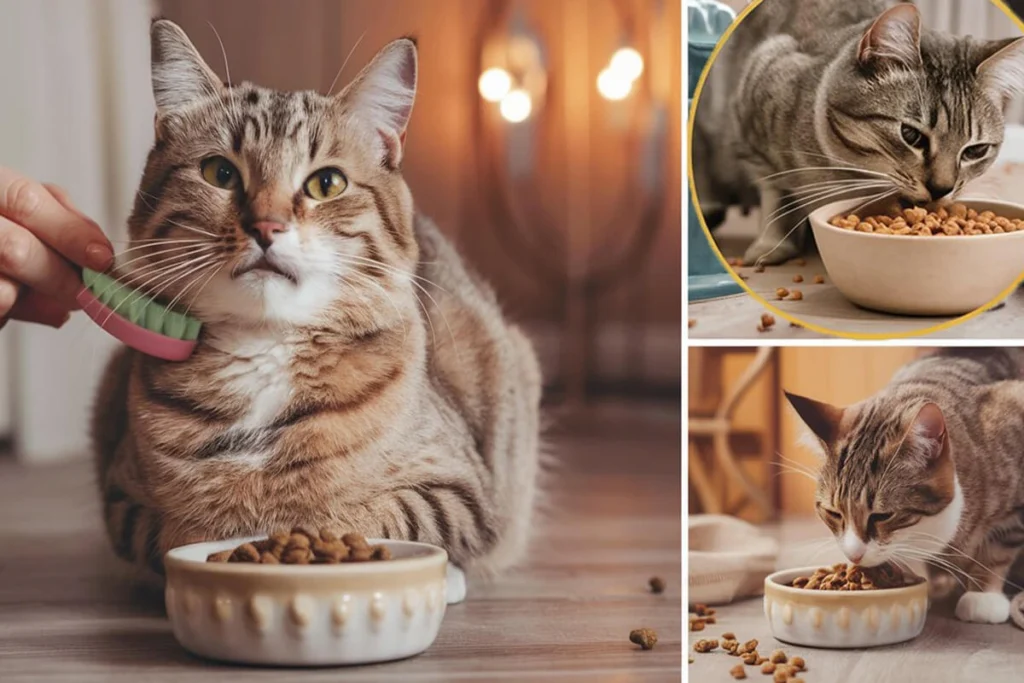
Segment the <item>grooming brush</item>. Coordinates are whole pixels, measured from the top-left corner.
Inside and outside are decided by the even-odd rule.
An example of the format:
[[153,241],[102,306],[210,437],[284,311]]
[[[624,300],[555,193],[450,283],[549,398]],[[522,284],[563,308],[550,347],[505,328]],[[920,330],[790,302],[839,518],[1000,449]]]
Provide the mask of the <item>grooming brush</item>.
[[201,325],[199,320],[173,311],[151,298],[106,275],[87,269],[83,269],[83,287],[76,297],[86,314],[102,328],[128,346],[145,354],[168,361],[181,361],[187,359],[196,347]]

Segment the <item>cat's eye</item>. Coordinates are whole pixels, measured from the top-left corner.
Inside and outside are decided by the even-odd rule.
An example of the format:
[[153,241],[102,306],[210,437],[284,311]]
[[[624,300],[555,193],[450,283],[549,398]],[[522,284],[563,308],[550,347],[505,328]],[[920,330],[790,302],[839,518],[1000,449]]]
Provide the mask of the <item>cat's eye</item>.
[[893,517],[893,513],[889,512],[890,513],[873,513],[869,515],[868,523],[871,527],[878,524],[887,521]]
[[829,517],[835,520],[842,520],[843,515],[839,512],[823,506],[819,505],[819,508],[825,512]]
[[966,147],[962,152],[963,159],[970,161],[974,161],[979,160],[987,156],[992,146],[988,144],[977,144]]
[[340,195],[347,188],[347,180],[343,173],[337,168],[325,168],[315,172],[306,180],[304,187],[306,194],[311,198],[317,201],[327,201]]
[[902,124],[901,129],[901,135],[905,143],[914,148],[921,149],[926,149],[928,144],[928,139],[926,135],[919,130],[906,124]]
[[201,169],[204,180],[215,187],[223,189],[234,189],[240,184],[240,175],[236,167],[228,160],[222,156],[214,156],[203,160],[201,164]]

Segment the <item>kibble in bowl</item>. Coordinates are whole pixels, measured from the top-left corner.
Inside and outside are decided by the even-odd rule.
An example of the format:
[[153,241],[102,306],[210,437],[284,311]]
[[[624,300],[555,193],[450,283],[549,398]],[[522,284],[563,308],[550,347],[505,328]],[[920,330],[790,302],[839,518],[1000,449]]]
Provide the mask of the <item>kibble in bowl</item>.
[[767,577],[764,584],[764,611],[774,636],[781,641],[793,644],[829,648],[856,648],[880,646],[907,641],[917,637],[923,629],[928,608],[928,583],[916,577],[899,574],[886,568],[866,571],[844,565],[836,565],[827,568],[813,567],[779,571]]
[[294,529],[264,536],[195,544],[174,548],[165,555],[167,612],[176,638],[188,650],[203,657],[243,663],[294,666],[360,664],[410,657],[428,648],[437,636],[448,602],[449,569],[446,551],[430,544],[363,538],[357,534]]
[[821,257],[832,282],[847,299],[864,308],[905,315],[950,317],[963,315],[993,303],[1024,274],[1024,206],[1001,201],[962,199],[946,208],[910,208],[897,212],[885,203],[862,206],[864,200],[848,200],[827,205],[811,213],[809,219]]

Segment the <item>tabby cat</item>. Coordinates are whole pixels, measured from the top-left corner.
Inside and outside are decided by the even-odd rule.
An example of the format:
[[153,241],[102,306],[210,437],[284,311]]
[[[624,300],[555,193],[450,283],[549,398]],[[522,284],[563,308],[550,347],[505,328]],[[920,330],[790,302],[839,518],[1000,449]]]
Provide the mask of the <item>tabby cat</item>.
[[1024,39],[980,41],[922,29],[920,13],[915,5],[891,0],[765,0],[739,23],[713,63],[696,109],[693,154],[694,181],[703,213],[713,227],[722,220],[729,205],[761,203],[761,233],[745,254],[744,262],[781,263],[801,251],[809,209],[842,198],[893,199],[919,204],[955,197],[967,182],[981,175],[994,162],[1004,138],[1004,110],[1013,95],[1024,91]]
[[[954,579],[966,588],[956,607],[956,616],[965,621],[999,623],[1007,621],[1012,605],[1003,588],[1019,592],[1024,582],[1021,550],[1024,546],[1024,350],[976,349],[948,349],[916,360],[899,370],[885,389],[860,403],[841,408],[791,394],[786,394],[823,454],[816,495],[816,512],[833,533],[848,560],[870,568],[891,560],[906,566],[926,562],[933,568],[933,593],[946,592]],[[1024,629],[1024,592],[1014,599],[1014,619]]]
[[389,43],[341,93],[287,92],[219,81],[178,26],[162,19],[152,25],[152,78],[156,103],[155,144],[150,152],[130,222],[131,256],[119,264],[120,279],[199,318],[204,325],[197,351],[186,362],[168,363],[122,348],[108,366],[97,398],[93,423],[96,462],[108,535],[118,556],[160,573],[162,553],[176,545],[303,525],[340,527],[373,536],[424,541],[444,546],[457,566],[485,572],[506,568],[522,555],[530,528],[538,466],[540,374],[533,347],[521,332],[504,319],[492,290],[466,266],[434,225],[417,211],[401,171],[404,140],[417,86],[417,48],[409,38]]

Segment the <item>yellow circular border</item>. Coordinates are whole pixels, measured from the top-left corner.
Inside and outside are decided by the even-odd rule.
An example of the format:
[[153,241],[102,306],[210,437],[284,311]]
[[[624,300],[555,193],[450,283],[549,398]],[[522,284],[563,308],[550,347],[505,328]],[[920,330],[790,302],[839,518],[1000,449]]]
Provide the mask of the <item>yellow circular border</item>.
[[[944,323],[917,331],[891,334],[842,332],[807,323],[781,310],[757,293],[733,270],[720,250],[707,225],[697,197],[693,168],[693,138],[696,108],[705,83],[719,53],[736,28],[748,14],[761,5],[764,0],[751,0],[750,4],[742,10],[717,42],[702,72],[693,96],[689,114],[687,148],[687,168],[689,189],[698,221],[712,249],[728,273],[745,292],[772,312],[789,321],[816,332],[842,338],[861,340],[879,340],[902,339],[922,336],[952,328],[973,318],[992,308],[1012,294],[1024,281],[1024,265],[1020,278],[991,302],[967,314]],[[1002,0],[988,0],[1004,12],[1019,29],[1024,37],[1024,21],[1008,8]]]

